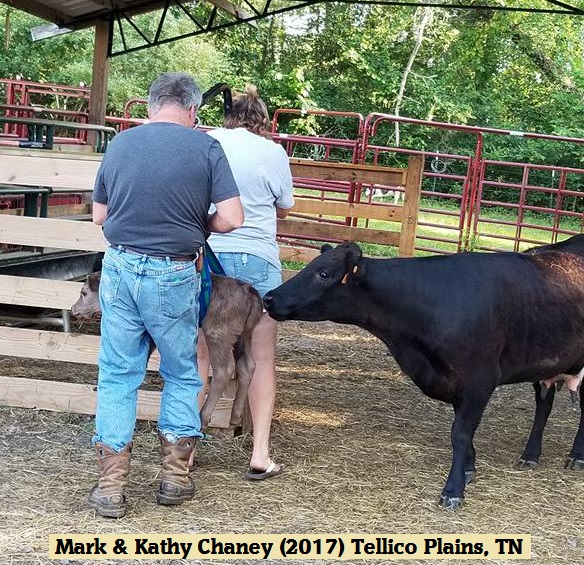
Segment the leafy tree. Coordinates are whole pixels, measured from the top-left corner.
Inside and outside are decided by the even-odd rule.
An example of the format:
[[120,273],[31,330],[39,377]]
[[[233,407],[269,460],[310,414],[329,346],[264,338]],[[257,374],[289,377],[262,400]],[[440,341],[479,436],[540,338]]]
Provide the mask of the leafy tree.
[[[239,25],[211,34],[174,42],[112,59],[110,67],[108,111],[120,113],[129,98],[145,96],[151,80],[162,70],[186,70],[198,78],[203,89],[222,81],[239,90],[248,82],[256,83],[272,111],[280,107],[358,112],[364,115],[374,112],[391,113],[398,110],[401,115],[414,118],[514,130],[550,133],[572,137],[584,137],[584,18],[487,10],[446,10],[434,7],[422,30],[420,8],[324,3],[258,21],[257,26]],[[5,26],[0,32],[0,76],[22,76],[33,80],[74,84],[91,81],[93,37],[90,29],[32,44],[29,28],[42,22],[2,4],[0,14]],[[583,165],[581,146],[526,142],[501,136],[487,136],[484,149],[487,156],[514,160]],[[474,153],[475,137],[441,130],[402,125],[399,145],[429,150],[454,150],[465,155]],[[309,116],[305,119],[282,119],[282,128],[301,133],[355,138],[355,123]],[[169,10],[166,34],[187,33],[189,24],[179,10]],[[397,143],[394,128],[380,129],[380,144]],[[140,23],[150,34],[155,32],[157,20],[146,13]],[[218,109],[206,109],[205,120],[220,120]]]
[[[0,59],[0,77],[11,78],[20,77],[27,80],[76,86],[81,83],[91,85],[94,38],[93,30],[83,30],[36,42],[31,39],[30,28],[46,23],[39,19],[1,4],[0,14],[8,15],[8,22],[0,32],[0,43],[3,49],[3,55]],[[178,70],[188,72],[197,78],[203,90],[220,81],[228,64],[226,58],[207,41],[198,39],[187,39],[116,57],[111,59],[108,86],[108,113],[121,114],[125,104],[130,98],[145,97],[150,83],[160,72]],[[178,31],[183,23],[170,19],[170,32]],[[156,23],[146,17],[144,25],[153,27]]]

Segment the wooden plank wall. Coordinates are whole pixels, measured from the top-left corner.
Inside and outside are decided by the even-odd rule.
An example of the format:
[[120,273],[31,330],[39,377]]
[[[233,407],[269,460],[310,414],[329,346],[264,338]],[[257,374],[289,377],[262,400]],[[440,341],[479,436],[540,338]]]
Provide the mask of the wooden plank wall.
[[[289,218],[278,221],[278,234],[310,238],[313,242],[352,240],[396,246],[401,257],[413,255],[423,164],[423,157],[412,157],[407,169],[290,159],[294,178],[388,187],[397,186],[405,188],[404,206],[396,206],[329,201],[314,197],[296,196],[296,203]],[[50,186],[56,191],[91,191],[102,155],[0,148],[0,184]],[[107,244],[100,228],[91,223],[57,218],[33,218],[0,212],[0,243],[97,252],[105,250]],[[99,336],[17,328],[0,327],[0,355],[76,363],[96,364],[99,345]],[[20,379],[0,375],[0,404],[16,406],[92,414],[95,409],[96,386],[31,379]],[[0,303],[63,310],[68,310],[78,297],[81,283],[76,282],[26,278],[0,275]],[[159,393],[140,391],[138,418],[156,420],[158,411]],[[281,247],[281,258],[308,263],[319,252],[308,247],[285,245]],[[222,398],[211,420],[211,427],[228,427],[231,398]],[[356,225],[362,219],[385,221],[395,229],[382,229]],[[154,353],[148,368],[156,371],[159,359]]]
[[[73,220],[37,218],[0,214],[0,242],[11,244],[52,247],[62,249],[89,251],[103,251],[107,244],[99,227],[89,222],[80,222]],[[0,355],[24,358],[96,365],[99,347],[99,336],[0,326]],[[96,389],[94,385],[11,377],[0,375],[0,404],[4,405],[91,414],[95,411]],[[68,311],[78,298],[82,283],[76,282],[0,275],[0,303]],[[151,391],[139,391],[138,419],[157,420],[160,393]],[[220,400],[212,416],[210,427],[229,428],[229,420],[234,390]],[[154,371],[158,369],[159,359],[155,351],[147,367]]]

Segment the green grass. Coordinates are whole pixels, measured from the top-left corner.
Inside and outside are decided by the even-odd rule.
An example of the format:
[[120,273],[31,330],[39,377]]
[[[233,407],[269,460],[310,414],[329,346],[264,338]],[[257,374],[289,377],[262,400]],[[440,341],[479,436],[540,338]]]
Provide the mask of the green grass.
[[[456,252],[460,233],[459,224],[459,208],[456,204],[432,199],[423,199],[416,234],[418,247],[423,246],[437,251]],[[512,251],[518,231],[517,224],[518,214],[516,210],[500,207],[488,207],[481,210],[478,226],[478,233],[471,234],[467,250],[494,249]],[[552,214],[544,214],[525,210],[521,224],[530,224],[530,228],[522,225],[519,231],[520,239],[537,241],[543,244],[551,241],[554,218]],[[560,229],[581,233],[581,223],[577,218],[566,216],[560,218]],[[387,224],[382,221],[370,220],[367,226],[378,229],[384,229]],[[389,254],[380,250],[385,246],[372,246],[372,253],[385,256]],[[522,241],[519,246],[520,252],[536,244]],[[451,243],[431,240],[426,237],[448,239]],[[432,254],[432,251],[417,251],[417,255]],[[508,222],[514,225],[503,223],[491,223],[491,221],[500,222]],[[457,214],[448,216],[444,211]],[[365,226],[365,220],[359,224]],[[434,226],[423,225],[428,223]]]
[[306,264],[302,262],[294,261],[282,261],[282,268],[286,270],[292,270],[296,271],[301,269],[306,266]]
[[[416,246],[430,248],[430,250],[416,250],[416,256],[432,255],[438,252],[456,252],[460,233],[459,226],[459,207],[455,201],[447,202],[430,198],[422,200],[418,226],[416,232]],[[517,211],[501,207],[488,207],[481,210],[477,234],[471,234],[467,250],[478,251],[489,249],[512,251],[517,233],[517,226],[500,223],[492,223],[488,220],[517,223]],[[543,244],[551,242],[552,230],[554,219],[552,214],[544,214],[525,211],[522,222],[535,227],[521,227],[520,236],[522,240],[532,240]],[[366,256],[393,257],[397,256],[397,248],[384,245],[358,242]],[[582,226],[580,221],[573,217],[561,217],[560,225],[561,229],[580,233]],[[359,226],[377,229],[395,229],[396,224],[377,220],[359,220]],[[284,269],[300,269],[305,264],[296,262],[284,262]],[[522,241],[519,247],[520,252],[536,244]],[[447,239],[451,241],[444,242],[427,239],[428,237]],[[449,215],[444,212],[450,212],[456,215]],[[424,224],[437,224],[430,226]]]
[[[546,215],[529,211],[524,212],[522,224],[530,224],[529,228],[524,225],[517,227],[518,216],[517,211],[500,207],[483,208],[479,218],[477,234],[472,234],[468,250],[481,250],[481,248],[492,248],[510,251],[514,249],[515,240],[518,235],[521,240],[530,240],[545,243],[551,242],[554,217],[550,214]],[[459,217],[446,215],[437,210],[436,212],[426,211],[420,213],[419,224],[430,223],[439,224],[445,227],[438,227],[419,225],[417,231],[417,243],[448,251],[456,251],[456,246],[437,242],[423,240],[423,236],[445,237],[457,240],[459,233]],[[580,233],[582,224],[575,217],[560,217],[560,229]],[[522,251],[535,245],[527,241],[521,241],[518,250]],[[501,222],[509,222],[515,225],[510,225],[503,223],[493,223],[490,221]],[[427,209],[425,201],[421,207]]]

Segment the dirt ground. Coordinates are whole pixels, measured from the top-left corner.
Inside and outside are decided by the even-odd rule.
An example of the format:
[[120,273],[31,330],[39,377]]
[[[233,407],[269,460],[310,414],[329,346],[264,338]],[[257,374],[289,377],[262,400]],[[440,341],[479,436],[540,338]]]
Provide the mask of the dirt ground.
[[[109,533],[173,534],[182,533],[373,533],[388,536],[392,534],[532,534],[532,563],[555,565],[584,564],[584,473],[562,469],[577,428],[579,413],[572,409],[567,392],[559,393],[544,439],[544,452],[538,469],[523,472],[515,468],[531,423],[533,404],[531,384],[507,387],[495,393],[476,436],[478,481],[467,489],[464,507],[455,513],[440,509],[436,504],[450,466],[452,408],[425,397],[400,371],[382,343],[359,329],[327,323],[290,323],[281,324],[278,352],[278,396],[272,436],[273,456],[288,467],[280,477],[255,484],[244,479],[250,448],[250,438],[209,437],[198,445],[195,500],[178,507],[160,507],[154,501],[159,463],[154,423],[140,422],[137,429],[130,483],[128,516],[117,521],[100,518],[86,506],[86,495],[96,479],[96,467],[90,441],[93,425],[91,417],[0,406],[0,564],[27,565],[52,563],[47,556],[49,534],[74,533],[102,534]],[[0,374],[94,383],[95,367],[0,358]],[[147,561],[152,564],[179,564],[187,561]],[[236,561],[249,564],[260,561]]]

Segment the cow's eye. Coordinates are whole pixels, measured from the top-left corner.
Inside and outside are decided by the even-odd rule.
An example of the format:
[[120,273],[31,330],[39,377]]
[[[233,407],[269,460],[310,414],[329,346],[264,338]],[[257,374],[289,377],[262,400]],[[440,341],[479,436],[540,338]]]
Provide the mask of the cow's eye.
[[319,278],[323,280],[326,280],[330,277],[329,276],[328,272],[324,271],[320,271],[318,274]]

